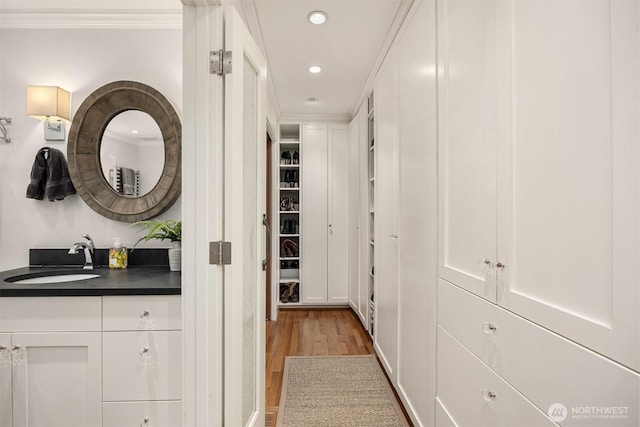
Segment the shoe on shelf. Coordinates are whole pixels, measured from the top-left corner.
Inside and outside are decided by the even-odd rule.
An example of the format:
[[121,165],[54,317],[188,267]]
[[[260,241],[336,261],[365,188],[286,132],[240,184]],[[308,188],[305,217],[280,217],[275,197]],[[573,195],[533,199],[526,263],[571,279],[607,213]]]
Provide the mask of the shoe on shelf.
[[291,164],[291,155],[289,151],[284,151],[281,153],[280,164],[284,164],[286,165]]
[[292,164],[299,164],[299,155],[298,151],[294,151],[292,158]]
[[289,297],[289,301],[295,303],[299,302],[298,284],[294,282],[293,282],[289,284],[290,286]]

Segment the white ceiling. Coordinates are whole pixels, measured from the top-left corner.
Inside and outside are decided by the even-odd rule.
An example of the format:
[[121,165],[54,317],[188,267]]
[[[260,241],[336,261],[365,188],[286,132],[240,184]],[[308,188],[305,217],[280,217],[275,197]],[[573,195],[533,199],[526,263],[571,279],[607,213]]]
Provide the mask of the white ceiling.
[[[372,71],[378,66],[408,8],[406,0],[254,0],[263,45],[267,58],[279,109],[283,118],[292,118],[304,116],[337,117],[351,117],[361,101]],[[306,18],[312,10],[322,10],[328,14],[328,19],[324,25],[313,25]],[[308,68],[312,65],[319,65],[324,70],[318,74],[310,74]],[[311,103],[306,100],[313,97],[318,99],[318,103]]]
[[[277,111],[283,119],[316,118],[349,118],[354,115],[372,84],[373,77],[414,0],[218,0],[225,4],[235,4],[256,39],[265,52],[269,65],[270,91]],[[0,28],[179,28],[181,24],[182,0],[0,0]],[[308,22],[307,15],[312,10],[324,10],[329,17],[326,23],[318,26]],[[320,65],[324,70],[319,74],[313,75],[308,72],[309,65]],[[318,98],[318,103],[308,103],[308,98]],[[214,0],[198,0],[203,5]]]

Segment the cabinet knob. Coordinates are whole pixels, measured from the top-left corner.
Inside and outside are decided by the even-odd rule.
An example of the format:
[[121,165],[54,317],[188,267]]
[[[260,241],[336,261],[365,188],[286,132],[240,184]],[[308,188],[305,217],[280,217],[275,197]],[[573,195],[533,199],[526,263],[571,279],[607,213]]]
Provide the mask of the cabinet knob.
[[491,323],[489,322],[485,322],[484,324],[483,322],[482,328],[485,334],[495,334],[497,327]]
[[11,350],[14,351],[19,351],[21,348],[21,346],[19,345],[14,345]]
[[138,354],[143,355],[149,352],[149,347],[144,346],[140,353]]
[[145,318],[150,316],[150,312],[148,310],[144,310],[142,314],[141,313],[140,318]]
[[496,394],[493,392],[487,389],[483,389],[481,392],[481,395],[484,401],[485,400],[486,402],[490,402],[496,399]]
[[493,263],[492,262],[489,258],[483,258],[482,261],[482,263],[488,266],[489,266]]
[[0,345],[0,351],[8,350],[7,349],[7,347],[3,345]]
[[497,262],[496,264],[496,268],[500,268],[501,269],[505,267],[505,264],[501,263],[502,262]]
[[140,427],[145,427],[143,426],[149,425],[150,419],[149,417],[145,417],[141,423],[140,422]]

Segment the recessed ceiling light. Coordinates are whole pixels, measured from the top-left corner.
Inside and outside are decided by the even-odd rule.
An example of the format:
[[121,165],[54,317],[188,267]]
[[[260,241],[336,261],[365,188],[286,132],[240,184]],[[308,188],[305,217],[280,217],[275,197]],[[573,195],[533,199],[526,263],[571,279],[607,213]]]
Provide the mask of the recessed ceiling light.
[[140,133],[139,132],[138,130],[131,130],[131,133],[136,134]]
[[309,72],[315,74],[320,73],[322,70],[322,68],[318,66],[313,66],[309,67]]
[[319,25],[325,23],[328,17],[328,16],[325,12],[321,11],[313,11],[308,14],[308,19],[312,24]]

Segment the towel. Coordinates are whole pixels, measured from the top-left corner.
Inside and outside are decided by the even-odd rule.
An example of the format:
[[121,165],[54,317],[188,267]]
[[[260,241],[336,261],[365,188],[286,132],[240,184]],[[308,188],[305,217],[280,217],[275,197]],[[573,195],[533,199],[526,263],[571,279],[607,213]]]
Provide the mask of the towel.
[[129,168],[124,168],[120,168],[122,188],[122,194],[127,195],[137,195],[135,190],[136,186],[136,175],[134,170]]
[[41,200],[46,196],[49,201],[55,201],[62,200],[69,195],[75,194],[76,190],[72,182],[68,171],[68,167],[63,153],[56,149],[48,147],[44,147],[38,151],[32,167],[30,183],[27,188],[26,197]]

